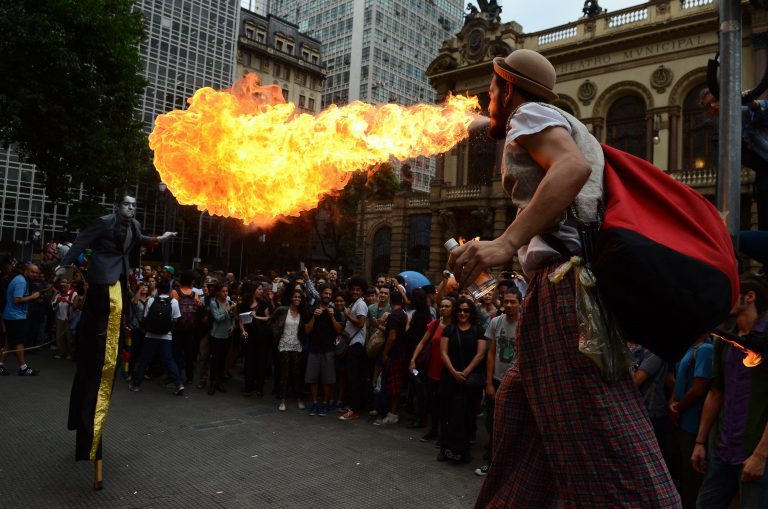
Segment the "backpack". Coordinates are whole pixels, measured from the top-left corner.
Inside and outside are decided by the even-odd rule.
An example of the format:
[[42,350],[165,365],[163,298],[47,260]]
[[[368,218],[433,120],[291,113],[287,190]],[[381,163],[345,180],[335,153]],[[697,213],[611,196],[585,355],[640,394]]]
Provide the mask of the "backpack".
[[617,149],[602,145],[605,158],[604,179],[604,218],[597,234],[591,261],[602,302],[617,322],[626,339],[644,346],[666,360],[678,361],[699,336],[710,331],[727,318],[739,295],[737,261],[732,241],[718,210],[699,193],[677,181],[648,162]]
[[179,299],[178,299],[181,316],[177,321],[176,328],[182,330],[189,331],[197,328],[199,321],[199,310],[194,292],[188,296],[179,291]]
[[172,331],[172,306],[170,297],[156,297],[147,312],[144,322],[144,330],[149,333],[156,334],[166,334]]

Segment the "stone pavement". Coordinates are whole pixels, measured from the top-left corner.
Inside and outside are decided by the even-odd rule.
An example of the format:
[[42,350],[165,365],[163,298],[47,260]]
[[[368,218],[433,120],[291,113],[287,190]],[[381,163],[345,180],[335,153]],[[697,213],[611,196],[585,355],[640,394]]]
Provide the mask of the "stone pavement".
[[[338,421],[338,413],[312,418],[289,401],[287,413],[280,413],[272,396],[242,398],[238,378],[229,381],[227,393],[208,396],[204,390],[189,386],[183,397],[176,397],[157,380],[144,382],[141,393],[130,393],[121,378],[116,383],[104,434],[104,491],[92,492],[92,462],[74,462],[74,433],[66,429],[69,392],[74,371],[73,362],[53,359],[48,350],[29,357],[30,364],[41,371],[40,377],[17,377],[14,357],[6,363],[13,375],[0,378],[0,507],[149,508],[471,508],[482,482],[472,471],[481,464],[482,446],[472,446],[476,461],[462,466],[438,463],[435,445],[418,441],[424,430],[407,430],[403,422],[388,428],[373,426],[367,417],[351,422]],[[479,444],[485,443],[484,433],[479,436]]]

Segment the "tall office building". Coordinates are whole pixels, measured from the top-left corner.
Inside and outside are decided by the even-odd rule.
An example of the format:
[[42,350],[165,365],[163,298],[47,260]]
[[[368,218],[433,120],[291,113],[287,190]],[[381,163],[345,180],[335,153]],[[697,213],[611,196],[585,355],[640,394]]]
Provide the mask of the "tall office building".
[[[143,74],[149,83],[136,109],[136,115],[144,121],[146,132],[150,132],[157,115],[186,107],[186,99],[201,87],[225,88],[231,86],[235,71],[236,43],[240,0],[139,0],[134,7],[145,14],[147,39],[138,50],[145,65]],[[11,149],[0,152],[0,173],[4,178],[0,190],[0,249],[27,258],[32,247],[38,250],[43,242],[68,229],[67,221],[73,209],[69,204],[54,204],[47,199],[40,174],[33,165],[22,163],[15,152]],[[197,224],[179,225],[176,221],[178,208],[170,197],[159,193],[156,174],[152,172],[138,187],[139,203],[138,217],[147,232],[160,232],[164,226],[180,229],[172,247],[176,257],[186,244],[191,261],[192,245],[196,242]],[[206,237],[202,242],[210,248],[217,246],[221,239]],[[104,204],[107,209],[112,197],[107,197]],[[83,197],[74,192],[75,199]]]
[[[435,94],[426,75],[427,66],[438,54],[443,41],[452,38],[461,28],[463,21],[464,0],[313,0],[272,0],[269,8],[274,13],[298,24],[300,31],[322,42],[322,56],[327,76],[323,93],[322,108],[332,104],[343,104],[356,100],[372,103],[393,102],[406,105],[435,102]],[[434,163],[431,159],[421,158],[410,163],[414,172],[413,185],[414,190],[428,191],[431,178],[434,174]]]
[[[142,100],[137,107],[137,113],[143,120],[147,133],[151,132],[156,116],[177,109],[186,109],[188,100],[199,88],[210,87],[218,89],[231,87],[235,76],[238,26],[240,11],[240,0],[139,0],[135,7],[145,14],[148,39],[140,45],[139,51],[144,64],[144,75],[149,83]],[[198,232],[197,215],[179,207],[168,192],[158,192],[157,174],[153,171],[139,188],[139,205],[137,217],[148,232],[178,231],[178,236],[169,243],[163,257],[177,260],[183,257],[186,266],[192,260]],[[222,238],[218,235],[211,235],[212,230],[220,232],[219,219],[205,215],[202,219],[204,235],[201,242],[203,249],[202,258],[209,261],[221,254]],[[182,217],[186,213],[191,217]]]

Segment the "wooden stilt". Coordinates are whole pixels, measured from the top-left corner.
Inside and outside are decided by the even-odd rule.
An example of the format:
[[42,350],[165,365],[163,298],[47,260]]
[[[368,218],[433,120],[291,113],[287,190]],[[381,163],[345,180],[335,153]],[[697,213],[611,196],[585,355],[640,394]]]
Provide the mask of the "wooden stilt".
[[94,461],[94,486],[93,484],[94,491],[100,491],[103,487],[103,459],[98,459]]

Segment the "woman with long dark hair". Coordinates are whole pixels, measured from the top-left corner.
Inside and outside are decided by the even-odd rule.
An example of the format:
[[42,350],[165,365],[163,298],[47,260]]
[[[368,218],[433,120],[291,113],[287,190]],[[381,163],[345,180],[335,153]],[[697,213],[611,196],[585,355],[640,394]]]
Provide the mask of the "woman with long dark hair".
[[209,379],[208,394],[213,395],[216,391],[225,392],[224,379],[225,362],[230,340],[230,336],[234,328],[236,313],[236,304],[228,299],[228,286],[218,282],[214,287],[214,292],[210,304],[210,310],[212,321],[212,327],[209,337],[209,348],[210,352],[209,365]]
[[268,325],[268,321],[274,309],[272,303],[266,294],[263,284],[258,281],[246,284],[243,293],[243,302],[249,315],[243,320],[245,324],[244,345],[244,379],[243,396],[250,396],[255,390],[257,397],[263,397],[267,362],[269,354],[271,339],[271,332]]
[[[416,347],[422,340],[432,319],[432,314],[428,303],[426,291],[420,287],[412,290],[411,299],[412,312],[406,330],[407,352],[407,358],[412,359]],[[409,407],[414,415],[410,420],[407,426],[409,428],[421,428],[426,427],[425,391],[426,387],[422,376],[413,376],[413,369],[409,370],[410,388],[408,402]]]
[[439,437],[440,415],[439,389],[443,366],[440,345],[444,328],[452,323],[452,317],[454,309],[453,299],[447,297],[440,300],[439,308],[439,318],[429,323],[427,329],[412,356],[409,371],[417,370],[419,377],[424,385],[424,390],[420,392],[422,400],[418,406],[420,413],[419,417],[430,416],[430,429],[420,440],[424,442],[432,440]]
[[280,366],[279,395],[280,401],[278,411],[285,411],[288,385],[289,381],[293,384],[294,391],[297,398],[297,405],[299,409],[304,409],[303,396],[303,387],[301,358],[304,340],[304,327],[305,323],[304,308],[304,293],[297,289],[292,291],[289,306],[280,306],[274,313],[270,321],[272,328],[273,334],[278,344],[279,360]]
[[458,462],[467,463],[470,459],[469,448],[471,436],[475,428],[476,409],[484,388],[486,379],[484,369],[485,344],[484,331],[478,323],[478,315],[477,308],[471,300],[460,297],[455,306],[451,324],[444,328],[440,342],[440,349],[444,367],[441,379],[441,405],[444,412],[443,429],[440,438],[440,452],[437,459],[441,461],[448,459]]

